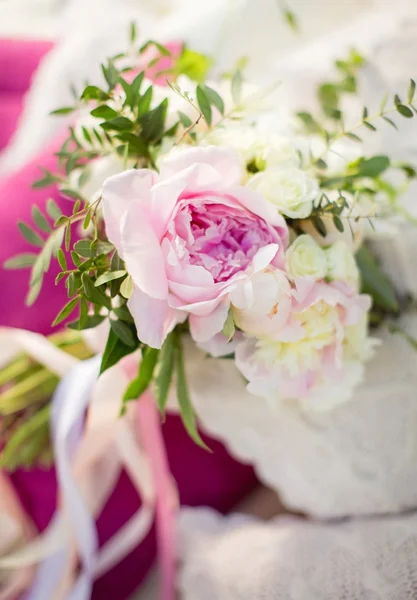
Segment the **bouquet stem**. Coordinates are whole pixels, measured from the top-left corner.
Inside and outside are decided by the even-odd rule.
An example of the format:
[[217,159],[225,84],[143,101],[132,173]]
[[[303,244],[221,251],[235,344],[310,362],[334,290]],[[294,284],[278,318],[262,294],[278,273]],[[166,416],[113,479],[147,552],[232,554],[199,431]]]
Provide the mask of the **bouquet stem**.
[[137,402],[137,425],[143,446],[149,461],[154,482],[156,497],[156,524],[158,553],[162,582],[160,600],[175,600],[175,546],[174,537],[175,515],[178,501],[168,463],[164,441],[161,429],[160,415],[151,392],[147,390]]

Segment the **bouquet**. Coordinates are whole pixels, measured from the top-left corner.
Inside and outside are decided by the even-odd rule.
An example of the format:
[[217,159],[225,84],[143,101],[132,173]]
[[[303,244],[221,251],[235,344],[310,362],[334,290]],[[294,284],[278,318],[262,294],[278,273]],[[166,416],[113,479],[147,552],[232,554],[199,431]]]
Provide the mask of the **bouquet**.
[[[222,423],[222,376],[228,372],[244,394],[241,406],[235,401],[234,428],[249,402],[262,411],[296,410],[305,414],[330,410],[352,398],[378,342],[372,335],[372,327],[386,322],[413,344],[414,340],[395,323],[399,315],[410,305],[411,299],[399,295],[374,255],[372,239],[380,227],[398,216],[408,218],[398,199],[416,173],[410,164],[392,162],[387,156],[361,154],[361,131],[374,132],[379,125],[396,127],[395,118],[413,119],[416,85],[412,79],[405,97],[385,98],[374,116],[363,106],[357,122],[348,124],[342,112],[346,97],[356,95],[356,75],[365,60],[354,51],[344,60],[337,61],[335,78],[319,86],[317,115],[306,112],[289,114],[278,108],[274,89],[260,89],[245,81],[243,63],[216,81],[207,80],[211,59],[178,44],[164,46],[152,40],[139,46],[133,26],[130,47],[103,65],[103,85],[90,85],[75,95],[74,104],[54,111],[69,122],[68,135],[57,154],[61,170],[56,173],[44,170],[36,188],[57,184],[68,203],[65,212],[49,199],[44,210],[33,207],[33,223],[18,223],[24,238],[38,250],[9,259],[7,268],[31,268],[28,304],[35,302],[52,259],[62,268],[55,281],[68,289],[68,300],[53,323],[70,329],[50,340],[82,359],[92,355],[85,341],[93,329],[99,333],[100,376],[121,364],[130,378],[119,409],[123,416],[131,401],[148,398],[163,416],[168,407],[176,407],[191,438],[204,446],[197,427],[198,417],[210,402],[210,382],[216,383],[216,419],[210,423]],[[7,442],[2,454],[3,465],[10,468],[46,458],[48,396],[59,381],[36,363],[21,355],[1,372],[0,412]],[[227,431],[220,424],[217,433],[227,439]],[[26,445],[38,435],[40,443]],[[244,458],[253,459],[249,447]]]

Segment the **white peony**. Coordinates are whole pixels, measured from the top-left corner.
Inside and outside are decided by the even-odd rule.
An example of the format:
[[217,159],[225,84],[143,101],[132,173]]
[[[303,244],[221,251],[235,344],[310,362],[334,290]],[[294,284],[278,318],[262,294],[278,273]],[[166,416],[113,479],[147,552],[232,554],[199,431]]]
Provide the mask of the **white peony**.
[[253,189],[257,191],[277,207],[278,211],[285,216],[292,218],[301,219],[307,218],[311,214],[313,207],[313,203],[317,196],[318,192],[318,186],[317,181],[313,179],[304,171],[295,167],[277,167],[270,168],[263,172],[258,173],[248,181],[248,185]]
[[339,241],[324,250],[327,261],[327,276],[330,280],[343,281],[356,290],[358,290],[360,277],[358,268],[350,246],[343,241]]
[[325,251],[324,251],[310,235],[304,234],[295,239],[295,240],[288,249],[286,253],[286,264],[289,274],[295,277],[310,277],[316,280],[324,279],[328,271],[328,263]]
[[249,285],[239,287],[231,294],[232,312],[235,323],[242,331],[250,335],[274,337],[274,333],[280,330],[287,320],[291,309],[291,288],[286,273],[277,269],[267,269],[255,274],[250,280]]

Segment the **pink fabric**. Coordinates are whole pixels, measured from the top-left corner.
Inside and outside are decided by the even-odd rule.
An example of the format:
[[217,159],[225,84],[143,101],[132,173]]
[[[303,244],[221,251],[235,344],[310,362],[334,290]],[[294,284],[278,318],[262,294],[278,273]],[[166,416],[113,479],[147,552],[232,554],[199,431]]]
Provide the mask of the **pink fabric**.
[[[229,511],[239,499],[253,488],[255,481],[252,469],[235,462],[219,443],[205,438],[213,452],[209,453],[196,446],[186,433],[178,417],[170,415],[166,420],[163,429],[171,470],[178,484],[181,503],[188,505],[209,505],[221,511]],[[53,169],[56,163],[52,146],[21,171],[0,182],[0,263],[10,256],[30,249],[17,231],[16,222],[20,219],[29,220],[32,205],[35,201],[42,209],[48,197],[52,197],[63,207],[65,203],[56,190],[32,190],[30,184],[38,175],[38,165]],[[0,324],[26,328],[44,333],[51,332],[51,322],[66,298],[64,286],[55,287],[54,280],[57,271],[56,264],[52,268],[46,277],[43,290],[35,306],[29,309],[24,306],[24,299],[27,289],[27,271],[10,272],[0,268]],[[0,41],[0,105],[4,109],[0,114],[0,131],[7,118],[18,112],[13,102],[7,109],[3,99],[12,92],[24,92],[39,61],[41,54],[49,49],[50,45]],[[123,600],[131,594],[142,580],[155,557],[155,541],[153,531],[142,544],[116,567],[95,583],[92,600]],[[30,472],[20,470],[10,476],[24,506],[40,530],[46,527],[53,513],[56,502],[56,481],[54,471],[35,470]],[[98,521],[99,540],[102,544],[117,531],[138,508],[139,502],[136,492],[124,472]]]

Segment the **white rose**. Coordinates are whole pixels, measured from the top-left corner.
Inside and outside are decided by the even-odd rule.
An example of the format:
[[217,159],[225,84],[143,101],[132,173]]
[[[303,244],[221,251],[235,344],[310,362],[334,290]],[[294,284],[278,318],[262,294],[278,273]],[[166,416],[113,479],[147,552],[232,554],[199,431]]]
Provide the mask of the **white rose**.
[[284,215],[291,218],[303,219],[307,217],[311,214],[313,207],[313,202],[317,196],[318,192],[318,186],[317,182],[300,169],[293,167],[269,168],[265,171],[257,174],[249,180],[248,185],[253,189],[259,192],[267,199],[276,206],[279,212]]
[[294,277],[311,277],[317,280],[325,278],[328,269],[327,264],[327,260],[325,252],[315,241],[311,236],[305,234],[300,236],[291,244],[286,253],[286,264],[288,272]]
[[327,277],[331,280],[342,281],[346,283],[356,290],[359,288],[359,271],[352,251],[348,245],[343,241],[339,241],[329,247],[325,251],[327,262]]
[[214,129],[206,136],[205,142],[216,145],[225,146],[235,149],[240,155],[246,165],[253,164],[258,170],[262,171],[266,168],[281,166],[294,167],[298,167],[300,163],[299,156],[296,149],[289,139],[275,134],[267,134],[260,132],[256,126],[244,125],[232,123],[227,123],[224,127],[220,128]]

